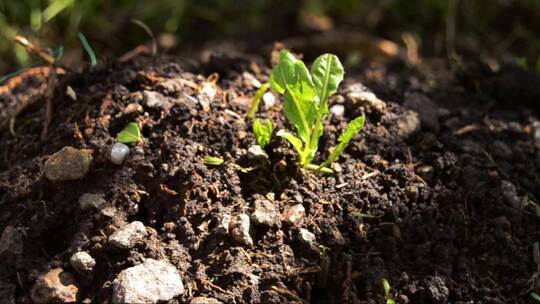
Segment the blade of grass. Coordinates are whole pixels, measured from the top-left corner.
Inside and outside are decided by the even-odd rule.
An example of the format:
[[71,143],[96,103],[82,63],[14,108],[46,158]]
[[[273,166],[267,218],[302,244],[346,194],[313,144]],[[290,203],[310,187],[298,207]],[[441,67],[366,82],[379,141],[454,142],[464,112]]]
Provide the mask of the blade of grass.
[[90,45],[87,40],[85,36],[80,32],[79,31],[78,36],[83,46],[83,47],[87,53],[90,59],[91,65],[94,66],[98,63],[97,62],[96,56]]

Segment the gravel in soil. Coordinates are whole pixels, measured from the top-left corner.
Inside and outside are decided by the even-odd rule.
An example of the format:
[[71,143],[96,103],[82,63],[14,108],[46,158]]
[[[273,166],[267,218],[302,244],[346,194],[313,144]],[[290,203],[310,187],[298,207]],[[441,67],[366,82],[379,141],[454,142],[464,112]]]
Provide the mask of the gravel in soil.
[[[493,75],[479,72],[473,80],[457,74],[442,80],[416,72],[396,73],[374,63],[348,75],[338,94],[330,99],[332,109],[315,163],[321,163],[350,119],[366,113],[367,125],[333,166],[336,175],[324,176],[298,168],[292,147],[276,138],[265,148],[265,158],[249,158],[248,151],[255,143],[250,124],[244,119],[257,86],[267,81],[269,70],[262,61],[218,56],[189,68],[173,61],[140,61],[127,65],[108,64],[64,79],[56,90],[53,115],[46,140],[40,140],[43,109],[37,105],[18,116],[13,133],[0,130],[0,295],[10,303],[49,302],[53,301],[118,302],[131,298],[147,302],[168,301],[175,303],[380,303],[384,301],[383,278],[391,284],[390,296],[400,303],[530,303],[529,291],[540,289],[533,248],[540,242],[539,172],[540,164],[540,124],[533,103],[511,108],[500,100],[512,93],[483,87]],[[140,124],[144,141],[130,146],[129,154],[120,165],[112,163],[109,156],[117,134],[129,121]],[[290,128],[281,114],[280,96],[265,96],[268,101],[257,115],[271,119],[276,128]],[[210,167],[201,161],[205,155],[223,158],[224,164]],[[65,94],[67,84],[77,95]]]

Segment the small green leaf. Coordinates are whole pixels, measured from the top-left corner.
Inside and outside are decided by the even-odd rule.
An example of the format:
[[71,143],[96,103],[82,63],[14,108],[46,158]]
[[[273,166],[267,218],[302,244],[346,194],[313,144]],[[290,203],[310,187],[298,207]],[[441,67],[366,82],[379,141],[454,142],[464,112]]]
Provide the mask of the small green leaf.
[[366,218],[370,219],[379,218],[379,216],[372,215],[367,213],[365,213],[358,211],[354,211],[350,213],[353,217],[362,218]]
[[387,298],[389,297],[391,288],[389,282],[384,278],[383,277],[382,282],[384,293],[385,298]]
[[361,131],[364,126],[365,122],[365,116],[361,116],[356,118],[348,124],[345,131],[340,136],[338,139],[339,144],[335,146],[332,152],[328,158],[321,166],[326,166],[335,161],[343,151],[355,135],[360,131]]
[[79,32],[78,35],[79,38],[84,49],[87,53],[90,59],[91,66],[95,66],[97,63],[96,55],[95,54],[84,34],[83,34]]
[[249,118],[254,118],[256,113],[258,110],[260,106],[260,102],[261,102],[263,96],[270,87],[270,83],[265,83],[257,90],[253,98],[251,108],[247,116]]
[[272,124],[270,120],[265,120],[263,124],[260,119],[256,119],[253,124],[253,131],[256,137],[258,145],[262,148],[264,148],[270,141],[273,130]]
[[137,123],[132,122],[125,126],[123,130],[119,133],[117,135],[117,140],[122,143],[126,144],[139,142],[142,138],[141,134],[140,129]]
[[300,156],[303,152],[302,141],[291,133],[285,130],[279,130],[276,135],[279,137],[286,138],[284,139],[288,140],[295,149]]
[[208,155],[203,157],[203,163],[206,165],[219,166],[223,164],[224,162],[224,160],[222,158],[210,156],[209,157]]
[[316,94],[312,79],[306,67],[302,61],[296,59],[293,55],[286,51],[280,52],[280,62],[273,70],[271,76],[270,83],[273,89],[279,93],[285,95],[284,111],[285,115],[289,121],[296,128],[299,137],[305,144],[306,149],[310,147],[310,143],[312,131],[312,127],[317,117],[317,110],[314,101]]
[[540,295],[536,294],[538,293],[531,292],[530,295],[532,298],[539,302],[540,302]]
[[316,59],[313,64],[311,70],[313,80],[319,99],[319,103],[318,108],[322,115],[326,115],[328,112],[328,98],[337,92],[337,88],[343,79],[344,75],[344,69],[339,59],[336,55],[328,54],[323,54]]
[[386,300],[386,304],[396,304],[396,301],[393,299],[390,298]]

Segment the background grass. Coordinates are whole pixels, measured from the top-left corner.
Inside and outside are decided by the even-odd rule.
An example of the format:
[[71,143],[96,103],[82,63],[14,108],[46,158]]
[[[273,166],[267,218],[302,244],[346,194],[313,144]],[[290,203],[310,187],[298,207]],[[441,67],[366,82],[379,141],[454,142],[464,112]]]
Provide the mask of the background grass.
[[173,34],[177,42],[177,50],[216,39],[264,39],[271,40],[318,30],[328,26],[362,31],[401,42],[401,35],[405,32],[412,33],[419,43],[424,54],[443,56],[448,50],[444,48],[449,21],[454,19],[456,26],[456,47],[462,53],[472,53],[502,61],[515,60],[525,66],[533,66],[538,60],[540,49],[540,0],[382,0],[378,1],[360,0],[254,0],[250,1],[236,0],[166,0],[154,1],[132,0],[99,1],[91,0],[27,0],[9,1],[0,1],[0,55],[3,59],[0,65],[0,73],[6,73],[38,62],[30,59],[23,48],[12,43],[11,38],[17,33],[22,34],[43,47],[58,51],[62,46],[71,60],[82,60],[81,46],[77,36],[79,32],[84,33],[99,56],[117,56],[139,44],[148,41],[148,35],[129,21],[134,18],[143,21],[157,34],[166,33]]

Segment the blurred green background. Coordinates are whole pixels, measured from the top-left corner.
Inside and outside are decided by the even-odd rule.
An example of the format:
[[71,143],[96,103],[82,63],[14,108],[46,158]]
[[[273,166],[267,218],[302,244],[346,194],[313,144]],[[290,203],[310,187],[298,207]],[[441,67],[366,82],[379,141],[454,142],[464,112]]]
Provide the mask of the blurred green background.
[[149,41],[148,35],[130,21],[136,18],[148,25],[157,35],[166,33],[175,38],[175,46],[168,53],[180,53],[188,49],[194,49],[210,41],[221,40],[232,40],[258,44],[319,31],[342,29],[363,32],[403,44],[402,33],[410,33],[415,38],[424,56],[444,56],[449,52],[447,38],[453,38],[452,43],[459,54],[472,54],[500,62],[515,61],[524,66],[533,67],[540,64],[538,57],[540,50],[540,0],[382,0],[378,1],[358,0],[305,0],[301,1],[279,0],[200,0],[196,1],[180,0],[168,0],[154,1],[131,0],[98,1],[92,0],[0,0],[0,73],[7,73],[39,62],[29,57],[23,48],[14,44],[11,39],[16,34],[21,34],[42,47],[54,51],[63,46],[65,57],[72,61],[83,60],[83,54],[77,36],[78,32],[84,33],[100,58],[118,56],[138,45]]

